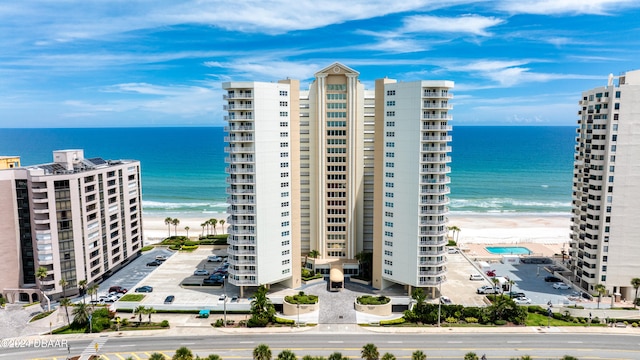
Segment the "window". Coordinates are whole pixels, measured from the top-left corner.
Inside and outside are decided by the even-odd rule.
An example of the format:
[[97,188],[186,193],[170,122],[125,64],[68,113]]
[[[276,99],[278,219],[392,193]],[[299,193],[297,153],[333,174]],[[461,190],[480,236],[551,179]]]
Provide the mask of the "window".
[[394,158],[395,154],[396,153],[390,152],[386,152],[385,156],[390,158]]
[[386,232],[385,230],[384,235],[389,237],[393,237],[393,232],[387,231]]
[[289,206],[289,202],[282,202],[281,205],[281,207],[285,207]]
[[391,208],[395,207],[393,206],[395,205],[391,202],[385,202],[385,206]]
[[282,184],[281,182],[281,187],[284,188],[288,187],[289,186],[289,182],[283,182]]
[[392,198],[394,197],[394,193],[389,192],[385,192],[385,197]]
[[391,162],[387,162],[386,161],[385,166],[389,168],[394,168],[394,164],[396,163]]
[[289,216],[290,212],[289,214],[289,211],[284,211],[286,212],[282,212],[281,215],[283,217]]
[[612,135],[612,141],[617,141],[617,135],[613,134],[615,135]]
[[390,127],[394,127],[395,126],[395,122],[393,121],[387,121],[386,124],[386,126]]
[[287,132],[280,132],[280,137],[288,137],[289,135],[289,133]]
[[393,137],[395,136],[395,132],[388,131],[387,133],[386,131],[386,136],[389,137]]
[[615,94],[615,98],[620,98],[621,93],[620,91],[616,91]]
[[387,93],[385,93],[389,96],[393,96],[397,93],[396,92],[395,90],[387,90]]
[[288,96],[288,91],[284,90],[280,90],[282,91],[279,91],[279,95],[282,96]]
[[289,175],[289,173],[287,172],[283,172],[282,174],[281,172],[281,177],[288,177]]
[[393,212],[389,212],[387,211],[385,212],[385,216],[389,217],[393,217]]
[[385,226],[389,227],[393,227],[393,223],[391,222],[385,222],[385,224],[384,222]]
[[288,122],[280,122],[280,126],[282,127],[286,127],[288,126]]
[[281,149],[283,147],[287,147],[289,146],[288,142],[283,142],[281,143],[280,144]]
[[394,178],[394,173],[390,172],[386,172],[385,175],[385,177],[390,178]]
[[287,197],[289,196],[289,192],[282,192],[281,195],[281,197]]
[[284,106],[284,107],[288,106],[288,102],[286,101],[280,101],[280,106]]
[[287,152],[282,152],[284,153],[280,153],[280,157],[285,158],[289,156],[289,153]]
[[391,148],[395,147],[395,143],[393,142],[386,142],[385,146]]
[[281,231],[281,236],[287,236],[291,233],[288,231],[283,231],[282,233]]
[[282,168],[285,168],[289,166],[289,163],[288,162],[284,162],[280,164],[281,169]]
[[395,183],[387,182],[385,183],[385,187],[390,188],[394,188],[394,184]]
[[386,104],[388,106],[395,106],[395,101],[387,101]]
[[284,111],[281,111],[280,114],[281,117],[286,117],[288,116],[288,112]]
[[620,108],[620,104],[619,103],[615,103],[614,105],[614,109],[617,110],[621,109]]
[[386,116],[391,117],[395,116],[395,111],[387,111],[386,114]]

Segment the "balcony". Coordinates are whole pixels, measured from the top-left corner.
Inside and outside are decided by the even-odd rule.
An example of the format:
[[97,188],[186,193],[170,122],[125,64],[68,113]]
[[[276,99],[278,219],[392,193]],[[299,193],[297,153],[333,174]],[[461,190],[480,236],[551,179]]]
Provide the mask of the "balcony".
[[224,100],[231,99],[251,99],[253,98],[253,94],[251,93],[233,93],[231,94],[223,94],[223,98]]
[[452,126],[450,125],[423,125],[421,129],[424,130],[431,130],[448,131],[452,131]]
[[37,193],[46,193],[47,191],[47,187],[31,187],[32,191],[34,194]]
[[227,203],[237,205],[242,205],[244,204],[251,205],[255,204],[255,199],[234,199],[230,197],[227,198]]
[[422,109],[446,109],[450,110],[453,109],[453,105],[448,103],[435,103],[426,102],[428,103],[423,103]]
[[438,236],[447,235],[449,230],[445,229],[444,230],[437,231],[439,230],[431,231],[420,231],[418,234],[418,235],[423,236]]
[[255,184],[255,180],[253,179],[248,179],[232,178],[228,177],[227,179],[226,177],[226,183],[231,184]]
[[425,120],[451,120],[453,119],[452,115],[446,114],[423,114],[422,119]]
[[229,207],[227,209],[227,213],[231,215],[254,215],[256,214],[256,210],[252,209],[240,209],[234,210]]
[[431,179],[425,178],[421,179],[420,183],[423,184],[446,184],[450,183],[450,177],[445,176],[437,179]]
[[255,245],[257,241],[244,238],[235,238],[228,241],[231,242],[229,243],[236,245]]
[[420,194],[428,194],[441,195],[445,195],[450,193],[450,188],[445,186],[443,189],[421,189]]
[[443,245],[448,243],[448,239],[445,237],[443,237],[439,240],[429,240],[423,241],[422,239],[419,243],[419,245],[428,246],[436,246]]
[[254,131],[254,129],[253,125],[245,125],[243,126],[225,126],[224,129],[225,132],[233,132],[240,131],[238,132],[247,131]]
[[423,156],[421,160],[421,162],[442,162],[447,163],[451,162],[451,157],[447,156]]
[[235,219],[237,220],[232,219],[228,219],[227,224],[230,225],[256,225],[256,220],[245,220]]
[[423,256],[442,256],[446,254],[446,251],[444,250],[440,251],[420,251],[419,250],[418,255]]
[[445,98],[449,99],[453,98],[453,93],[446,91],[425,91],[421,94],[423,98]]
[[419,280],[418,285],[421,286],[437,286],[441,283],[445,282],[446,281],[446,277],[444,276],[440,276],[440,280]]
[[253,108],[253,104],[230,104],[226,105],[223,105],[223,110],[252,110]]
[[239,259],[235,260],[230,260],[229,262],[233,265],[251,265],[256,264],[256,261],[251,259]]
[[443,275],[447,273],[447,269],[445,268],[441,269],[443,270],[424,271],[419,271],[419,275],[428,276],[434,276]]
[[432,168],[426,167],[428,168],[422,168],[420,171],[420,173],[427,174],[443,174],[452,172],[450,167],[436,167]]
[[247,120],[252,120],[254,119],[253,115],[226,115],[223,117],[225,121],[229,121],[230,122],[234,121]]
[[[449,208],[448,207],[444,207],[446,208],[442,210],[428,210],[430,209],[423,210],[419,210],[419,214],[422,215],[441,215],[445,214],[449,212]],[[446,234],[446,231],[443,232]]]
[[236,168],[226,167],[225,170],[226,173],[231,174],[251,174],[255,173],[255,169],[249,168]]
[[422,136],[422,141],[426,141],[445,142],[449,142],[453,139],[452,138],[451,136]]
[[452,150],[453,149],[449,146],[423,146],[421,151],[424,152],[451,152]]
[[225,157],[225,163],[254,163],[255,161],[253,157]]
[[230,247],[227,250],[228,254],[231,255],[238,255],[247,256],[245,255],[253,256],[257,255],[255,250],[246,250],[248,249],[240,250],[235,250]]
[[249,147],[225,147],[224,150],[227,153],[253,153],[255,152],[255,148],[251,146]]
[[420,205],[444,205],[449,204],[450,200],[448,197],[444,197],[444,199],[421,199],[419,202]]
[[432,266],[443,265],[447,263],[446,257],[445,259],[444,256],[441,260],[437,260],[421,261],[419,263],[420,266]]
[[229,283],[230,283],[237,286],[258,286],[258,280],[252,280],[244,279],[236,280],[232,278],[229,278]]
[[445,217],[445,219],[441,220],[423,220],[419,222],[419,225],[442,225],[448,223],[449,219]]
[[252,136],[225,136],[224,139],[224,141],[228,143],[231,142],[252,142],[254,141],[254,137]]
[[34,197],[32,200],[33,203],[36,204],[44,204],[48,203],[48,199],[45,195],[45,197]]
[[226,194],[232,195],[243,194],[255,194],[255,189],[236,189],[226,188]]

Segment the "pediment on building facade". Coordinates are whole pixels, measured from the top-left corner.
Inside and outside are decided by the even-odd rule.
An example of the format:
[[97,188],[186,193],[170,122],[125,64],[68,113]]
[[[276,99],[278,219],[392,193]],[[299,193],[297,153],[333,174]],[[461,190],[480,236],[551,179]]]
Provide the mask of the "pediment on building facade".
[[359,72],[353,69],[338,62],[336,62],[326,67],[315,73],[316,77],[322,74],[354,74],[359,75]]

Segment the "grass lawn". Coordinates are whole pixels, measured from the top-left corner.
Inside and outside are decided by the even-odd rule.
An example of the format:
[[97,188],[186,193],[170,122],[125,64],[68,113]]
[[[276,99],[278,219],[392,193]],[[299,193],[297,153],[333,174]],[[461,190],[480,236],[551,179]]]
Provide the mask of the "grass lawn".
[[125,294],[120,300],[120,301],[137,302],[142,301],[140,300],[144,299],[145,295],[139,294]]
[[[550,326],[587,326],[587,324],[570,322],[556,319],[552,318],[550,319],[545,315],[533,313],[528,313],[527,320],[526,318],[525,325],[528,326],[546,326],[550,323]],[[597,326],[604,327],[606,324],[592,324],[589,326]]]

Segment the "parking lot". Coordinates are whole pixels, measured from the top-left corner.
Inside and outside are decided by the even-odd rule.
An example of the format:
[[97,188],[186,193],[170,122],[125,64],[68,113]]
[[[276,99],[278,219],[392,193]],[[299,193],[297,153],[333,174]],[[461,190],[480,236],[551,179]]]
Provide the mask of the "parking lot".
[[[158,310],[163,309],[205,309],[220,310],[226,305],[227,310],[232,310],[240,304],[242,300],[230,300],[238,294],[238,288],[227,283],[225,287],[221,286],[201,286],[202,281],[208,277],[194,275],[194,271],[204,269],[211,273],[217,268],[221,266],[223,262],[208,262],[207,257],[213,254],[226,256],[226,251],[221,249],[214,250],[212,246],[203,246],[192,252],[173,252],[162,249],[156,249],[144,254],[144,258],[136,260],[136,264],[132,264],[120,271],[118,275],[130,273],[146,273],[146,278],[136,278],[137,282],[128,287],[130,293],[135,293],[135,288],[143,286],[151,286],[154,290],[149,293],[144,293],[145,297],[140,303],[128,303],[119,301],[112,306],[116,308],[129,308],[140,305],[151,307]],[[170,253],[166,260],[160,266],[147,266],[146,264],[154,260],[157,255],[166,255]],[[165,304],[165,299],[171,295],[175,296],[172,302]],[[222,295],[228,296],[226,304],[221,300]],[[116,285],[125,286],[120,283]]]
[[515,281],[512,291],[523,292],[531,301],[534,304],[545,306],[549,303],[556,305],[571,305],[576,304],[589,307],[591,304],[595,305],[596,301],[589,301],[585,299],[579,300],[569,300],[568,297],[577,292],[577,289],[557,289],[553,288],[553,282],[546,282],[545,277],[553,275],[544,268],[551,265],[539,264],[522,264],[516,265],[494,262],[490,264],[491,270],[495,270],[496,276],[509,278],[511,280]]
[[492,285],[486,277],[482,280],[469,280],[470,274],[480,274],[480,271],[475,268],[463,255],[459,253],[454,254],[447,254],[448,262],[447,280],[442,286],[442,294],[450,298],[454,304],[459,304],[467,306],[483,306],[487,304],[484,302],[485,296],[476,294],[476,289],[481,286],[486,285]]

